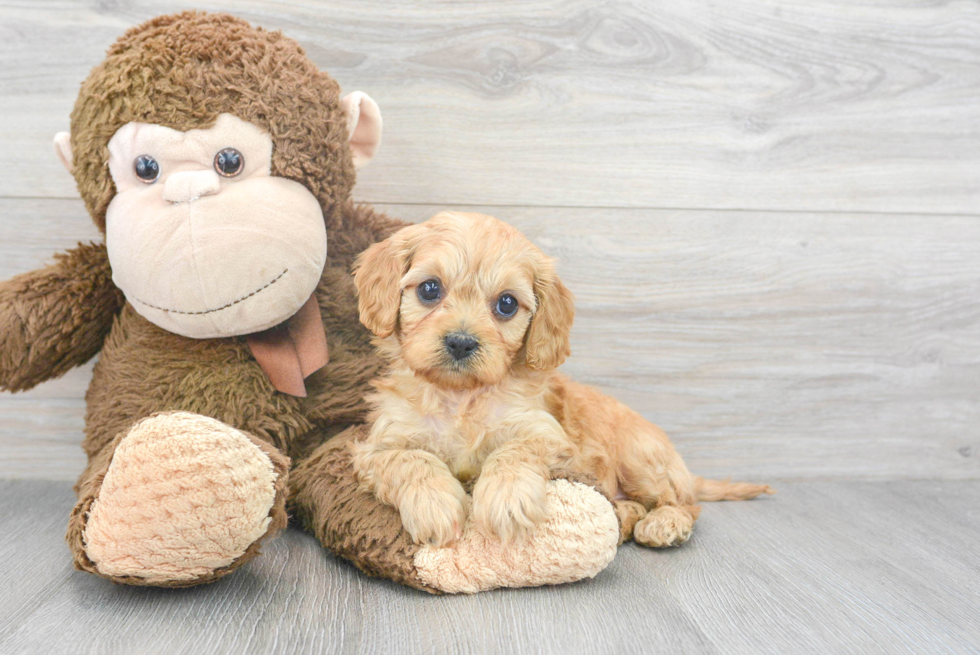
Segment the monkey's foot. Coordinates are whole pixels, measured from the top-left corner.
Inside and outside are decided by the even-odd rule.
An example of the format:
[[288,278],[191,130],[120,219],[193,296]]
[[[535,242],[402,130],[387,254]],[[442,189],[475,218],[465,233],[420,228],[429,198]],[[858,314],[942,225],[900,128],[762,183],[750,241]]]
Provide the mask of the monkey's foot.
[[448,548],[421,547],[414,555],[414,567],[422,582],[431,588],[450,593],[472,593],[502,587],[524,587],[564,583],[593,577],[605,568],[614,558],[620,538],[620,525],[611,502],[590,485],[557,478],[547,484],[548,518],[522,541],[505,544],[498,539],[485,536],[474,528],[472,517],[468,520],[462,538]]
[[331,438],[295,466],[291,473],[291,513],[336,555],[346,558],[368,575],[381,576],[430,593],[472,593],[499,587],[523,587],[572,582],[595,576],[614,559],[620,535],[620,525],[611,501],[593,486],[594,480],[565,471],[546,484],[547,518],[521,541],[504,544],[499,539],[486,537],[475,529],[473,515],[467,517],[461,538],[444,548],[417,544],[403,527],[398,509],[382,503],[360,484],[354,472],[350,444],[367,436],[368,425],[357,425]]
[[178,412],[153,416],[137,423],[118,444],[96,497],[91,501],[81,540],[85,558],[78,565],[118,582],[141,585],[184,586],[216,580],[258,552],[258,541],[285,526],[284,497],[288,460],[271,447],[219,421],[192,413]]

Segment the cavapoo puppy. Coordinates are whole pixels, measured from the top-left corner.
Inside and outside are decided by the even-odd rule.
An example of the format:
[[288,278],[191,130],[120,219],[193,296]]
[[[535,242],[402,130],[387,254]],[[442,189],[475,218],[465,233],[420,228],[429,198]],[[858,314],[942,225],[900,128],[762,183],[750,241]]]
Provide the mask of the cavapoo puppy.
[[[573,297],[557,277],[553,262],[513,227],[487,215],[444,212],[423,223],[407,227],[363,252],[354,268],[361,321],[378,337],[377,344],[391,366],[387,376],[375,382],[370,436],[353,446],[354,466],[361,483],[383,501],[399,510],[404,527],[416,541],[442,546],[458,538],[469,510],[479,531],[506,541],[524,536],[546,518],[546,483],[555,468],[590,473],[616,504],[625,537],[649,546],[673,546],[687,541],[699,512],[698,500],[747,499],[771,491],[768,486],[705,480],[692,476],[664,432],[621,403],[555,372],[569,353],[569,333],[574,315]],[[476,477],[471,506],[462,484]]]

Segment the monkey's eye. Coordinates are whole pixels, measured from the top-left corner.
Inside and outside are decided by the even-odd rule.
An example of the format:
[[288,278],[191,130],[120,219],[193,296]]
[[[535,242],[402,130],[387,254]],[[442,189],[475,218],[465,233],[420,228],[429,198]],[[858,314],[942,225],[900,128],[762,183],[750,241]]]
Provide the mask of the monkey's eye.
[[137,157],[134,161],[134,172],[140,181],[147,184],[152,184],[159,178],[160,172],[160,168],[158,163],[152,156],[144,154]]
[[439,300],[441,293],[441,289],[439,281],[434,279],[423,281],[417,288],[417,294],[420,300],[426,304],[431,304]]
[[216,154],[214,161],[214,167],[219,174],[225,177],[234,177],[241,173],[244,167],[244,157],[236,148],[224,148]]
[[495,307],[495,312],[502,318],[508,319],[513,317],[517,312],[519,305],[517,300],[513,295],[506,293],[499,298]]

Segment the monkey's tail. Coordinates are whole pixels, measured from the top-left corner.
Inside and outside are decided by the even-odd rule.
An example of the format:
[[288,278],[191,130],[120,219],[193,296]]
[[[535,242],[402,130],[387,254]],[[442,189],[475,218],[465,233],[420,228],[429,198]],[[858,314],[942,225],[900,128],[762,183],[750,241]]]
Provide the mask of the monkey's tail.
[[776,491],[769,486],[747,483],[713,480],[696,477],[695,482],[696,492],[698,501],[733,501],[753,499],[762,494],[772,494]]

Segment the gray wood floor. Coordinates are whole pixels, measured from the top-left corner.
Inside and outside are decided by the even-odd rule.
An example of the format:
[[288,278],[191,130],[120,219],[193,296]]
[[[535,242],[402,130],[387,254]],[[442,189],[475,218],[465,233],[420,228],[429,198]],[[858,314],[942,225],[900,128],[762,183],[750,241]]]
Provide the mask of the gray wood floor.
[[312,537],[293,528],[268,546],[263,555],[232,576],[210,586],[183,590],[139,589],[112,585],[69,568],[67,550],[60,538],[73,497],[68,483],[39,481],[0,482],[0,652],[7,653],[408,653],[637,653],[676,652],[721,653],[874,652],[955,653],[980,652],[980,626],[976,611],[980,597],[980,481],[859,482],[855,481],[782,483],[776,496],[757,502],[706,505],[692,541],[681,548],[659,551],[628,545],[596,579],[561,587],[491,592],[474,596],[430,597],[385,581],[370,579],[324,552]]
[[385,119],[385,140],[377,159],[360,174],[355,196],[406,220],[421,220],[446,207],[487,211],[513,223],[560,260],[560,273],[579,301],[568,373],[620,397],[666,429],[696,473],[774,482],[780,493],[756,503],[706,505],[693,542],[661,553],[627,545],[596,580],[558,588],[493,592],[473,597],[432,598],[361,574],[325,553],[310,536],[291,529],[246,569],[210,587],[179,591],[122,588],[71,570],[63,536],[74,479],[85,463],[79,446],[91,364],[23,395],[0,395],[0,653],[447,652],[980,652],[980,218],[980,3],[924,0],[771,0],[427,2],[404,0],[0,0],[0,279],[38,267],[56,250],[99,237],[51,147],[52,134],[65,129],[79,83],[123,30],[154,15],[191,7],[227,11],[294,37],[348,91],[363,89],[379,102]]

